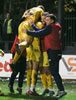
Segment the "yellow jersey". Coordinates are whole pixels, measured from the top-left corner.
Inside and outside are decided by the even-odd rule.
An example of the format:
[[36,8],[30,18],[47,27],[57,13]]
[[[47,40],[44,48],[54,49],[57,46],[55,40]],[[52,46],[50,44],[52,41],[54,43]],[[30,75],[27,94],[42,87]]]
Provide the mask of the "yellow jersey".
[[[38,37],[34,37],[32,44],[34,49],[40,49],[40,39]],[[41,23],[43,22],[38,22],[37,21],[36,26],[41,29],[45,26]]]
[[19,25],[18,32],[18,39],[22,41],[26,40],[27,39],[32,40],[33,39],[32,36],[28,35],[25,31],[25,29],[32,30],[34,29],[32,28],[31,24],[28,23],[28,19],[26,20],[25,20]]

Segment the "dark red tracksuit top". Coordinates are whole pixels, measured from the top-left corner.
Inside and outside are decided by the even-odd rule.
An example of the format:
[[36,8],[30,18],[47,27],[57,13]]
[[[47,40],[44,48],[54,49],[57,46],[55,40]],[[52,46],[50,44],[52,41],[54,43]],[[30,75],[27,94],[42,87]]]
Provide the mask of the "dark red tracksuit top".
[[52,29],[51,33],[45,36],[41,43],[42,43],[42,51],[47,51],[49,49],[56,50],[60,50],[62,47],[61,34],[61,25],[57,23],[55,24],[51,24],[52,28]]

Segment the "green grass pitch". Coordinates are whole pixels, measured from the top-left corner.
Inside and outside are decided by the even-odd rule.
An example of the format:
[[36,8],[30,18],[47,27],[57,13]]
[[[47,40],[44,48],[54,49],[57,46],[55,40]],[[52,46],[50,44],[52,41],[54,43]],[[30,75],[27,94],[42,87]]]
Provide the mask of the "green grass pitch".
[[[16,87],[17,89],[17,80],[14,84],[14,86],[15,94],[11,95],[9,91],[8,84],[8,82],[6,81],[2,81],[4,82],[0,82],[0,86],[2,90],[2,92],[6,94],[6,96],[0,96],[0,100],[57,100],[55,97],[48,97],[48,95],[44,96],[30,96],[26,95],[26,82],[24,82],[23,87],[22,95],[17,94]],[[58,100],[75,100],[76,100],[76,85],[64,85],[65,88],[67,92],[67,93],[68,94]],[[43,90],[43,88],[42,83],[37,83],[36,88],[37,93],[41,94]],[[57,88],[55,84],[54,85],[55,92],[57,92]]]

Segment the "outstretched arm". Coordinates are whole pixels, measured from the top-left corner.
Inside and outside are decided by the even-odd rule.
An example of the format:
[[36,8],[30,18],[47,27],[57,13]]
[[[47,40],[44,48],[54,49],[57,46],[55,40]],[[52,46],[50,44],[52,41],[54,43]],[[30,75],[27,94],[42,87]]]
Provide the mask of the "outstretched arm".
[[27,34],[32,36],[37,37],[44,36],[50,34],[52,29],[51,25],[50,25],[46,26],[46,27],[42,29],[37,31],[33,31],[27,30]]
[[37,31],[41,29],[39,28],[34,24],[32,24],[32,27]]

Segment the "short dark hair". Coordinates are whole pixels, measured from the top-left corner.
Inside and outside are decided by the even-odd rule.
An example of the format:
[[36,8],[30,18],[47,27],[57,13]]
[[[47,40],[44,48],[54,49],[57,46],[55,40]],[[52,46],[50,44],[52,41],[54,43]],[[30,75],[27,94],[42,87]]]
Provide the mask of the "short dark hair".
[[56,21],[56,16],[53,14],[48,14],[47,17],[50,17],[53,21],[54,19],[54,24]]
[[50,12],[45,12],[41,15],[43,16],[47,16],[49,13]]

